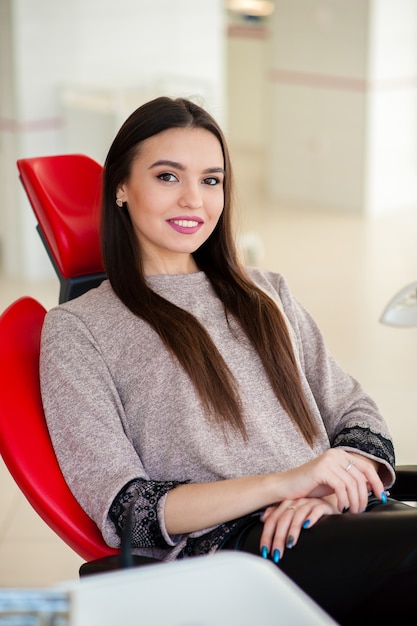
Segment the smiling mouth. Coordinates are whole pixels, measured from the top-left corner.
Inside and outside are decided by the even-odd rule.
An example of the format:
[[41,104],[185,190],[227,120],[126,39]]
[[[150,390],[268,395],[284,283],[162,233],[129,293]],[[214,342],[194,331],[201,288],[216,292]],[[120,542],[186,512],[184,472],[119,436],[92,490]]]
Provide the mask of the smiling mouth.
[[180,234],[188,235],[192,235],[198,232],[203,225],[205,221],[195,216],[189,218],[180,216],[178,218],[168,219],[167,224],[175,231]]
[[177,220],[169,220],[170,223],[185,228],[194,228],[198,226],[201,222],[196,221],[194,220],[190,220],[181,219]]

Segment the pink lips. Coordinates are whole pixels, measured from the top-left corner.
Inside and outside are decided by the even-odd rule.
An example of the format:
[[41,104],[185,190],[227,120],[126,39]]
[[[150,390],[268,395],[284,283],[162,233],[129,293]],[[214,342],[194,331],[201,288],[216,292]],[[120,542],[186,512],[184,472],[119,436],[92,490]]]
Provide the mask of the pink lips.
[[179,216],[166,220],[170,227],[177,232],[184,234],[194,234],[200,229],[204,222],[201,218],[193,216]]

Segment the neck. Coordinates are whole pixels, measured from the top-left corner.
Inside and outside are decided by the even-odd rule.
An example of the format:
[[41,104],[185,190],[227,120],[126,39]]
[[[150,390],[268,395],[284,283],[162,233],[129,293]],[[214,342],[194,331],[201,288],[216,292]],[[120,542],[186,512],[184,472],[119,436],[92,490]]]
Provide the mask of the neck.
[[194,260],[193,255],[187,255],[187,257],[174,259],[176,260],[159,258],[155,259],[144,259],[144,272],[145,276],[159,275],[162,274],[171,275],[197,273],[199,269]]

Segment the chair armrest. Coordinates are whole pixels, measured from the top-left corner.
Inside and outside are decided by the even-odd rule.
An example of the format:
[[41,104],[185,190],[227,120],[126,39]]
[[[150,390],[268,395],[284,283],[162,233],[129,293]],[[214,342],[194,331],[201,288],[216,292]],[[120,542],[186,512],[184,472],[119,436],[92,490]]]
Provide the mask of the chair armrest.
[[394,484],[390,489],[391,496],[397,500],[409,502],[410,501],[417,501],[417,465],[400,465],[395,467],[396,476],[396,480]]

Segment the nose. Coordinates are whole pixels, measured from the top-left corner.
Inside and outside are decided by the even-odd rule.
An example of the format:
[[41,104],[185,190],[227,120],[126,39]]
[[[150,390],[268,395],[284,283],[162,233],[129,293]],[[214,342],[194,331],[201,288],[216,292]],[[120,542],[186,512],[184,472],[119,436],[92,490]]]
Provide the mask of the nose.
[[201,207],[203,203],[202,199],[201,190],[201,185],[198,183],[190,183],[183,184],[181,195],[179,201],[179,206],[183,208],[187,208],[195,210]]

